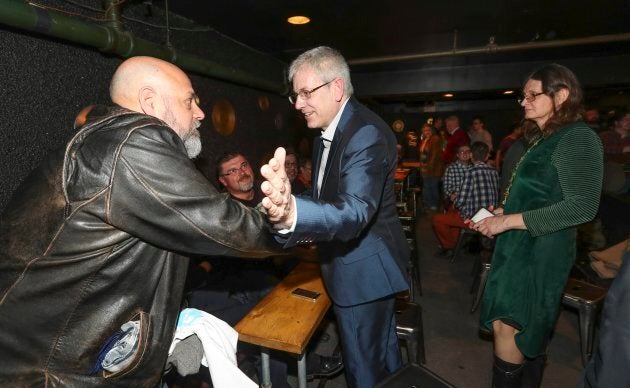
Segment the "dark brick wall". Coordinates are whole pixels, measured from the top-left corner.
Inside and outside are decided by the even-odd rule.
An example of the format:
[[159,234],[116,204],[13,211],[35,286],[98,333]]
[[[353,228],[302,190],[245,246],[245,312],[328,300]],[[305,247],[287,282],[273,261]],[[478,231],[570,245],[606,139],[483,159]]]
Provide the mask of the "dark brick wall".
[[[20,183],[48,152],[63,145],[73,134],[72,126],[76,114],[85,106],[97,103],[109,103],[108,87],[111,76],[122,59],[108,56],[90,48],[80,47],[37,35],[32,35],[0,25],[0,113],[0,210],[4,209],[9,199]],[[201,128],[204,148],[199,166],[202,171],[214,171],[214,161],[218,155],[228,149],[240,149],[248,155],[253,163],[258,163],[263,155],[273,150],[278,145],[295,143],[297,134],[295,127],[302,126],[285,97],[191,74],[191,80],[201,99],[201,104],[206,116]],[[236,128],[230,136],[220,135],[212,126],[211,114],[213,104],[219,99],[228,99],[236,110]],[[258,97],[266,95],[270,102],[269,110],[263,111],[258,107]]]

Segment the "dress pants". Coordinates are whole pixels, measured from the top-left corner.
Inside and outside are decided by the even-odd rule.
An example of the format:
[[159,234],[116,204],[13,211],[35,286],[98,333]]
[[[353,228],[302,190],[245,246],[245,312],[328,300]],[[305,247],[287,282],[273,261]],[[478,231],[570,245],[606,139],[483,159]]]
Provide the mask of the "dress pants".
[[385,298],[359,305],[343,307],[334,304],[334,309],[340,334],[348,387],[357,388],[372,388],[379,382],[402,367],[401,355],[396,334],[395,309],[395,296],[393,295]]
[[442,249],[452,249],[456,246],[459,235],[461,229],[468,227],[464,224],[464,220],[456,209],[451,208],[444,214],[437,214],[432,216],[432,223],[434,231],[438,239]]

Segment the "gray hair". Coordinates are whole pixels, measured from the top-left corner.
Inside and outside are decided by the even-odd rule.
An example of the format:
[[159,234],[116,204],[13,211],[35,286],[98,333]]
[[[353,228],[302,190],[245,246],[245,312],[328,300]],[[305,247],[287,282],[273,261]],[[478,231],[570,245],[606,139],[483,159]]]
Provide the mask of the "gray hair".
[[292,82],[295,75],[301,68],[305,66],[310,68],[325,82],[331,81],[338,77],[344,80],[344,92],[349,98],[353,93],[353,88],[350,77],[350,72],[349,67],[343,56],[335,49],[325,46],[320,46],[305,52],[298,56],[291,64],[289,68],[289,82]]

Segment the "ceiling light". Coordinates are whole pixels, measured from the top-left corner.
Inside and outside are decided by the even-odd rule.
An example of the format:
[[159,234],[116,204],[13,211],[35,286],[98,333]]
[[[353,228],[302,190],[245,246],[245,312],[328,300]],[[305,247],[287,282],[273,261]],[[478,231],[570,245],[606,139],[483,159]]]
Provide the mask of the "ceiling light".
[[297,16],[292,16],[287,19],[287,22],[291,24],[297,25],[306,24],[310,22],[310,18],[306,17],[308,16],[295,15]]
[[502,93],[505,95],[510,95],[514,93],[514,91],[512,90],[506,90]]
[[442,96],[448,98],[452,98],[454,95],[451,93],[446,93]]

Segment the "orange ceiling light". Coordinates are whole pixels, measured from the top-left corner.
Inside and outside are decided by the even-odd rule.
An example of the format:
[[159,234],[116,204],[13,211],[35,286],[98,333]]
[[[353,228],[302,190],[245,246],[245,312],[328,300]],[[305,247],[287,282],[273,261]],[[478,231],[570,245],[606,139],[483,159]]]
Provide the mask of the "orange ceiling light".
[[505,95],[510,95],[514,94],[514,90],[506,90],[502,93]]
[[452,98],[454,95],[451,93],[445,93],[443,96],[443,97],[448,98]]
[[291,24],[298,25],[306,24],[310,22],[310,18],[306,16],[298,15],[294,16],[292,16],[287,18],[287,22]]

